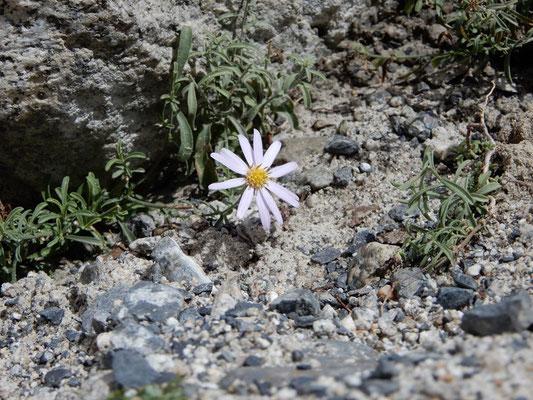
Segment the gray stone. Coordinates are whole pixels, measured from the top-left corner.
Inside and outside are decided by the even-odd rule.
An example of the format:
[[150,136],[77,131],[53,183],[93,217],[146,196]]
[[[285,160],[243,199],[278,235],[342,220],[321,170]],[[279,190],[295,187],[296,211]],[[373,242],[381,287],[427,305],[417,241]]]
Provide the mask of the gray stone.
[[45,351],[41,353],[37,360],[37,363],[41,365],[45,365],[52,362],[54,360],[54,356],[53,352],[49,350],[45,350]]
[[394,221],[398,222],[402,222],[408,218],[413,217],[415,217],[421,215],[420,210],[416,209],[412,212],[410,213],[408,212],[409,208],[407,204],[398,204],[394,206],[389,210],[388,214]]
[[179,245],[171,237],[165,237],[158,242],[152,253],[152,256],[160,268],[163,275],[171,282],[179,282],[183,280],[192,283],[196,281],[197,284],[207,283],[211,282],[202,269],[192,258],[184,254]]
[[533,309],[530,295],[525,290],[504,299],[499,303],[476,306],[471,310],[465,312],[462,319],[461,328],[468,333],[481,336],[492,335],[507,332],[519,332],[529,328],[533,323]]
[[359,168],[360,172],[364,173],[368,173],[372,172],[372,166],[369,164],[365,162],[361,162],[359,165]]
[[335,260],[341,255],[340,251],[336,249],[331,247],[326,247],[328,248],[323,249],[312,256],[311,259],[314,262],[322,265],[327,264]]
[[422,293],[425,288],[429,287],[429,282],[420,268],[403,268],[393,274],[392,281],[397,283],[395,290],[396,294],[399,298],[411,298]]
[[355,246],[355,250],[357,250],[369,243],[377,240],[375,233],[373,231],[366,229],[360,231],[351,239],[351,244]]
[[476,280],[472,277],[468,275],[456,272],[452,272],[451,275],[456,285],[462,288],[474,290],[474,291],[478,289],[478,284]]
[[128,219],[126,225],[134,235],[134,236],[138,238],[142,238],[151,236],[156,227],[154,219],[149,215],[142,213],[134,216]]
[[378,360],[378,364],[375,370],[370,374],[370,378],[375,379],[391,379],[399,374],[398,370],[390,359],[386,357],[382,357]]
[[171,316],[177,317],[183,305],[183,297],[179,290],[168,286],[142,281],[131,287],[125,286],[116,287],[98,297],[82,316],[82,329],[84,333],[91,335],[103,332],[125,320],[146,321],[163,323]]
[[98,259],[89,264],[85,265],[81,271],[80,276],[80,281],[84,284],[88,284],[99,280],[102,268],[102,262]]
[[166,349],[166,342],[149,328],[132,322],[124,322],[110,333],[110,343],[113,350],[132,350],[144,355],[155,353]]
[[317,167],[307,170],[304,175],[305,183],[309,184],[314,192],[315,191],[328,187],[333,183],[333,176],[330,171],[327,167],[321,165]]
[[356,288],[360,288],[366,285],[368,279],[375,277],[382,276],[393,265],[401,261],[398,254],[400,248],[397,246],[383,244],[376,242],[370,242],[359,249],[357,255],[350,264],[348,271],[347,282],[348,286]]
[[379,379],[365,379],[362,383],[360,389],[367,394],[382,395],[386,396],[391,394],[399,390],[400,386],[398,382],[389,380]]
[[353,179],[353,175],[352,168],[348,166],[343,166],[335,171],[333,175],[333,184],[337,186],[344,187],[348,185]]
[[294,313],[301,316],[311,315],[318,316],[320,311],[320,303],[312,293],[311,291],[304,289],[293,289],[284,293],[273,301],[271,302],[269,306],[271,310],[275,310],[283,314]]
[[368,104],[371,106],[382,105],[386,105],[388,102],[392,97],[392,96],[388,91],[384,90],[377,90],[371,94],[367,97]]
[[358,154],[360,151],[360,147],[357,142],[347,137],[339,135],[335,135],[335,136],[324,148],[325,151],[331,154],[338,155],[352,156]]
[[134,351],[124,350],[120,350],[111,352],[111,366],[116,382],[121,386],[125,388],[138,388],[150,384],[163,383],[177,377],[173,374],[166,373],[162,374],[155,371],[145,359],[142,355]]
[[143,255],[148,255],[152,253],[157,243],[160,239],[160,237],[147,237],[141,238],[135,240],[128,245],[129,249],[133,252]]
[[60,325],[64,316],[65,312],[64,310],[58,307],[49,307],[39,313],[40,316],[45,320],[53,325]]
[[48,387],[59,388],[62,380],[71,377],[72,373],[68,369],[62,368],[56,368],[46,373],[44,380],[44,385]]
[[437,302],[445,309],[458,309],[462,308],[471,304],[474,292],[470,289],[461,288],[455,287],[441,287],[437,295]]
[[257,367],[262,365],[263,363],[263,358],[254,355],[250,355],[244,360],[243,365],[245,367]]

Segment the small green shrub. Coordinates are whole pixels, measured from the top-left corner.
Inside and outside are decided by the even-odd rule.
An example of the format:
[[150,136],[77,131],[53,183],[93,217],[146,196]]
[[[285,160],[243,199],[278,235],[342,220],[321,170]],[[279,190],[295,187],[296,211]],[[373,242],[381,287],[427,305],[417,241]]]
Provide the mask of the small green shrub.
[[387,65],[391,60],[398,61],[406,59],[418,59],[423,65],[429,63],[435,68],[447,63],[457,63],[465,65],[476,65],[478,71],[483,70],[491,56],[503,57],[506,78],[511,82],[511,57],[512,53],[533,41],[533,2],[529,0],[464,0],[453,3],[453,11],[445,16],[442,11],[444,0],[407,0],[405,4],[405,10],[409,15],[413,12],[417,13],[425,6],[435,9],[438,21],[448,30],[440,36],[439,42],[450,41],[451,45],[445,46],[433,53],[413,56],[401,55],[394,55],[388,56],[372,54],[362,44],[357,46],[358,51],[372,59],[375,67],[382,67],[385,74]]
[[460,161],[454,174],[451,179],[441,176],[437,171],[434,164],[433,151],[429,146],[424,153],[423,166],[420,172],[411,179],[403,184],[392,183],[400,190],[408,190],[412,192],[412,197],[402,202],[409,206],[409,213],[419,209],[426,220],[424,224],[408,224],[406,228],[408,233],[408,238],[403,246],[403,253],[411,262],[416,263],[422,268],[437,269],[449,262],[452,266],[455,262],[455,252],[461,241],[465,240],[482,223],[478,220],[487,214],[488,195],[499,189],[501,185],[494,179],[490,178],[490,171],[486,173],[481,173],[481,156],[488,145],[478,145],[475,151],[471,149],[459,153]]
[[[285,118],[295,128],[299,123],[294,111],[294,102],[290,96],[295,90],[301,94],[305,106],[309,107],[311,103],[310,93],[313,77],[325,78],[317,71],[311,68],[314,61],[311,57],[306,58],[292,57],[296,65],[296,72],[288,73],[274,71],[270,64],[270,54],[265,54],[255,45],[236,37],[238,12],[221,16],[225,22],[231,21],[232,32],[223,30],[211,38],[196,50],[191,52],[192,40],[192,29],[186,26],[181,29],[177,44],[170,92],[162,96],[164,103],[159,125],[167,132],[169,140],[177,146],[177,160],[186,163],[188,175],[195,170],[203,187],[217,180],[214,162],[209,157],[210,152],[224,147],[234,150],[237,146],[237,134],[245,134],[255,128],[264,133],[271,131],[280,117]],[[239,25],[243,32],[246,18]],[[240,7],[248,13],[248,8]]]
[[26,210],[21,207],[16,207],[4,218],[0,218],[0,261],[2,282],[8,277],[14,282],[17,278],[17,268],[20,264],[42,259],[64,252],[75,242],[96,246],[102,248],[106,246],[106,241],[98,227],[106,227],[110,225],[119,225],[128,240],[135,239],[123,222],[126,217],[147,207],[141,196],[135,193],[134,175],[145,173],[142,168],[132,168],[132,160],[145,158],[144,154],[138,152],[124,155],[119,141],[116,147],[117,156],[105,165],[106,171],[112,171],[112,178],[119,181],[111,191],[105,190],[92,172],[88,173],[84,183],[74,191],[69,190],[70,177],[64,178],[60,187],[53,190],[49,188],[42,193],[43,201],[32,210]]

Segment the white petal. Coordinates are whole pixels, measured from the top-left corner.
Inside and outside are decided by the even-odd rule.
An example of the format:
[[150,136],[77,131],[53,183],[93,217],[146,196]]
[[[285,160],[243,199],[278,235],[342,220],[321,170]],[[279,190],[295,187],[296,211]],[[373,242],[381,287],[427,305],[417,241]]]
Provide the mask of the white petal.
[[255,164],[256,166],[262,163],[263,159],[263,149],[261,135],[258,130],[254,129],[253,149],[253,153]]
[[[211,153],[211,157],[218,162],[222,164],[231,170],[239,174],[244,175],[246,174],[247,170],[247,168],[243,169],[240,163],[237,163],[233,160],[222,154],[216,153]],[[244,164],[242,160],[240,161]]]
[[238,137],[239,143],[247,162],[248,162],[249,166],[252,166],[254,162],[253,161],[253,155],[252,148],[247,138],[243,135],[239,134]]
[[239,170],[238,174],[239,173],[245,175],[248,170],[248,166],[246,164],[241,158],[231,151],[227,149],[223,148],[220,150],[220,154],[221,154],[231,160],[233,164],[234,165],[238,166]]
[[259,192],[268,208],[275,218],[279,225],[283,225],[283,220],[280,212],[278,206],[277,206],[275,201],[268,191],[262,188]]
[[283,200],[293,206],[297,208],[299,207],[299,200],[297,195],[280,185],[273,181],[268,181],[266,186],[269,190],[275,194]]
[[245,179],[243,178],[234,178],[223,182],[219,182],[211,184],[208,187],[209,190],[220,190],[238,187],[246,183]]
[[274,141],[265,153],[263,158],[262,165],[265,169],[270,167],[277,156],[279,152],[281,147],[281,143],[278,141]]
[[251,203],[253,199],[254,190],[250,187],[247,187],[243,193],[238,206],[237,213],[237,218],[240,219],[244,218],[245,215],[250,206]]
[[271,169],[268,173],[270,177],[277,178],[286,175],[291,172],[295,170],[298,166],[296,162],[290,162],[279,166],[275,167]]
[[269,212],[267,207],[261,195],[256,195],[256,201],[261,221],[262,225],[266,232],[270,230],[270,224],[271,220]]

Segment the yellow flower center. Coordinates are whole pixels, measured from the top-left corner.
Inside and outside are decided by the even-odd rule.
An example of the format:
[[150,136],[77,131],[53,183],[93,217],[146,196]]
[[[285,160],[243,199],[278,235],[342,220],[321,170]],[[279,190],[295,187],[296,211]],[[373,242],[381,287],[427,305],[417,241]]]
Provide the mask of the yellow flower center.
[[268,177],[266,170],[262,169],[260,165],[256,167],[251,167],[248,171],[245,178],[248,186],[252,187],[255,189],[259,189],[266,185]]

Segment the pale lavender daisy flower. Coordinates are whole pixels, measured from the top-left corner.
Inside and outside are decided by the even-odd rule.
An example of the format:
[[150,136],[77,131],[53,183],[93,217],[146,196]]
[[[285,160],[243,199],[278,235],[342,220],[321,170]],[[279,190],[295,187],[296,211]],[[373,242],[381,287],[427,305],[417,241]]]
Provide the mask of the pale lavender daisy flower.
[[211,153],[211,157],[236,173],[244,176],[212,184],[207,187],[211,190],[220,190],[238,187],[243,185],[247,186],[242,195],[237,210],[237,218],[242,219],[245,215],[254,197],[257,205],[262,225],[266,231],[270,231],[271,213],[279,224],[283,224],[282,216],[276,203],[270,192],[294,207],[299,208],[299,200],[297,195],[277,183],[272,179],[281,177],[291,172],[297,168],[297,162],[290,162],[276,167],[270,168],[280,150],[282,144],[278,141],[274,141],[264,154],[260,133],[254,128],[253,149],[245,136],[237,135],[246,162],[230,150],[222,148],[219,153]]

